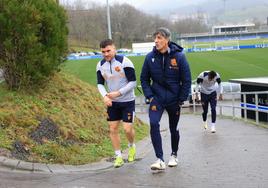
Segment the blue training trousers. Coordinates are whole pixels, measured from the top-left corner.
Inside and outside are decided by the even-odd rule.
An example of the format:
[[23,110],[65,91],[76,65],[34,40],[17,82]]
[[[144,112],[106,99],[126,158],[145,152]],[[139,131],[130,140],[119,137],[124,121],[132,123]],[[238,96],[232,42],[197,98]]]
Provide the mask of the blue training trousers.
[[179,103],[167,106],[163,106],[163,105],[158,103],[154,98],[153,100],[150,104],[149,114],[150,124],[150,132],[151,138],[155,153],[157,158],[159,158],[164,161],[163,156],[162,141],[160,131],[160,125],[159,123],[161,119],[162,115],[165,109],[167,111],[169,119],[169,127],[171,135],[171,145],[172,153],[170,154],[177,155],[177,154],[179,143],[180,138],[179,129],[177,128],[180,116],[180,108]]

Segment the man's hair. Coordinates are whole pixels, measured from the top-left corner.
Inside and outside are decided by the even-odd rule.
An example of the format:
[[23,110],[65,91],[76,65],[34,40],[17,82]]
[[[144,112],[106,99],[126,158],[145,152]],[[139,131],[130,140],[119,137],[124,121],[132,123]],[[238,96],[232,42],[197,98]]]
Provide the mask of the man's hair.
[[210,79],[212,79],[216,77],[217,75],[215,71],[211,70],[210,72],[209,70],[208,77]]
[[114,43],[112,39],[106,39],[100,42],[100,48],[104,48],[111,45],[114,45]]
[[164,38],[169,39],[170,39],[171,35],[171,33],[168,28],[162,27],[161,27],[157,29],[156,30],[153,34],[154,37],[159,34],[163,36]]

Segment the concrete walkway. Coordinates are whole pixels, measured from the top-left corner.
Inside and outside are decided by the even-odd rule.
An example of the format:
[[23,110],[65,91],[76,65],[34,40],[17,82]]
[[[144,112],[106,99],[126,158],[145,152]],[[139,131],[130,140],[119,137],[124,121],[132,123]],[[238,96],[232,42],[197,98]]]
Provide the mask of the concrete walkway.
[[[66,167],[50,165],[48,171],[34,171],[30,168],[23,171],[18,167],[21,165],[9,165],[3,166],[4,163],[2,158],[0,169],[0,187],[14,188],[21,187],[29,188],[34,187],[57,187],[61,188],[109,187],[113,188],[124,187],[189,187],[236,187],[251,188],[256,187],[263,188],[268,187],[268,129],[254,126],[241,121],[234,121],[230,119],[217,119],[217,133],[213,134],[208,131],[203,130],[201,124],[201,116],[190,115],[182,115],[181,120],[179,124],[181,133],[180,149],[179,154],[179,166],[174,168],[167,168],[165,172],[159,173],[153,173],[148,166],[156,160],[149,138],[137,144],[138,152],[138,159],[135,163],[127,164],[118,169],[114,169],[111,163],[105,161],[97,164],[87,165],[85,168],[73,166],[71,170]],[[167,117],[164,113],[161,124],[164,151],[166,162],[170,153],[170,138],[167,126]],[[147,114],[138,114],[139,118],[148,122]],[[58,170],[55,170],[57,166]]]

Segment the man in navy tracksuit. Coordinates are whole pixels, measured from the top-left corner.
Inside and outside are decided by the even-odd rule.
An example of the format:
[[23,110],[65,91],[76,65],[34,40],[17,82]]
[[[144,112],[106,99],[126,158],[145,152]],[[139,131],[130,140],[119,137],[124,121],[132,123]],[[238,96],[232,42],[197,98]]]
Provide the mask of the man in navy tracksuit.
[[162,114],[166,110],[169,117],[169,125],[171,136],[171,146],[172,152],[168,164],[169,167],[176,166],[178,162],[177,158],[177,154],[180,136],[179,131],[177,127],[180,116],[180,109],[183,102],[187,100],[191,86],[191,75],[189,66],[185,56],[182,52],[183,48],[179,46],[175,43],[170,41],[170,31],[166,28],[160,27],[162,28],[157,29],[153,36],[154,36],[155,47],[153,49],[146,57],[143,66],[140,78],[143,91],[148,103],[150,103],[149,113],[150,125],[150,135],[157,159],[157,161],[151,165],[151,170],[164,170],[166,166],[164,160],[163,156],[162,141],[160,133],[160,122]]

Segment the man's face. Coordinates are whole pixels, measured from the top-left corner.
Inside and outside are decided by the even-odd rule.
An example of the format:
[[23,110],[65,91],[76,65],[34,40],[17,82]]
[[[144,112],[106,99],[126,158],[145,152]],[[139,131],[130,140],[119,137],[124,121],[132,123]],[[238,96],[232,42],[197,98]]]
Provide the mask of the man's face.
[[101,48],[101,52],[103,56],[106,61],[110,61],[115,57],[116,51],[115,46],[113,45],[109,45],[104,48]]
[[160,34],[157,34],[154,39],[155,45],[157,50],[162,53],[166,52],[167,48],[168,48],[168,44],[169,40],[164,37]]

